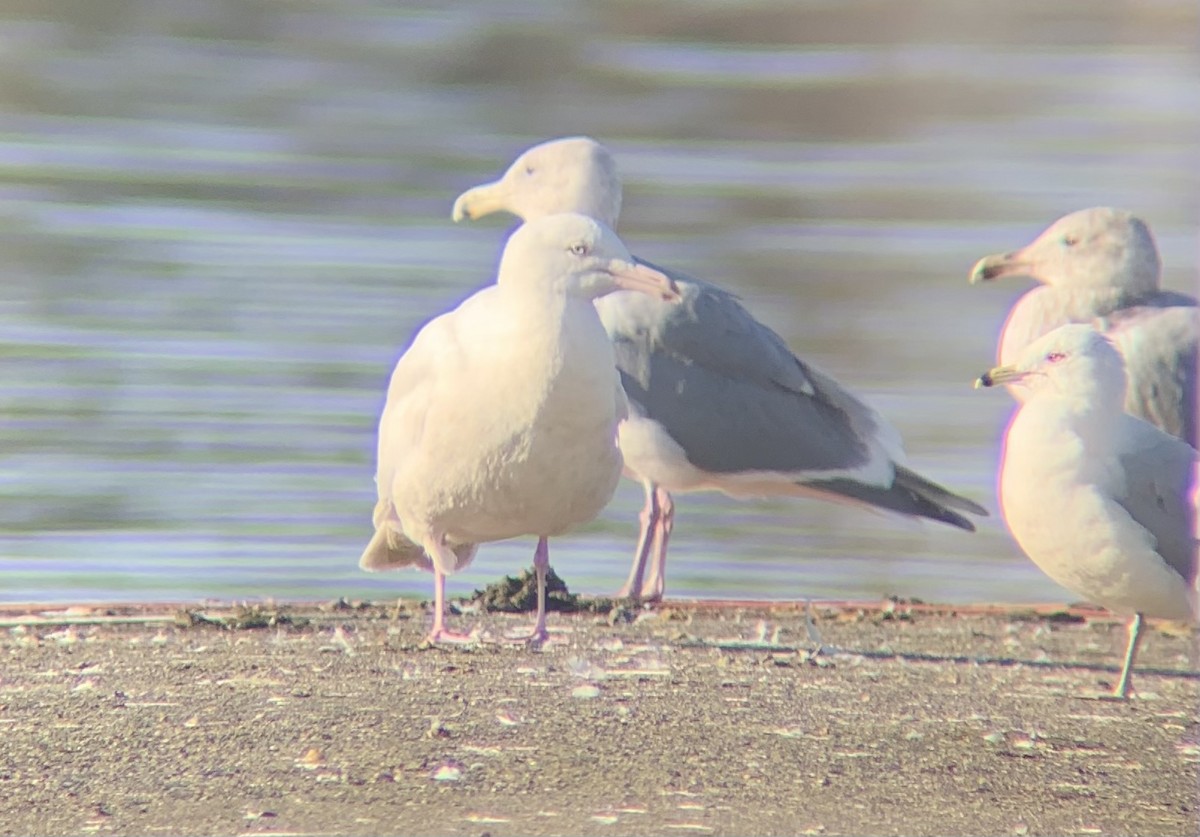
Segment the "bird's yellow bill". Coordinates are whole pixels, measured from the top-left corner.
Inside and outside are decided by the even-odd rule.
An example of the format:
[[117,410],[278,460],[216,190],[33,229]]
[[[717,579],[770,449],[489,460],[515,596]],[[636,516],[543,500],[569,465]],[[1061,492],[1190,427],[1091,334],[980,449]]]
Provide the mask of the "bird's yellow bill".
[[1012,366],[997,366],[980,375],[974,383],[974,388],[992,387],[1005,384],[1018,382],[1025,377],[1026,373]]

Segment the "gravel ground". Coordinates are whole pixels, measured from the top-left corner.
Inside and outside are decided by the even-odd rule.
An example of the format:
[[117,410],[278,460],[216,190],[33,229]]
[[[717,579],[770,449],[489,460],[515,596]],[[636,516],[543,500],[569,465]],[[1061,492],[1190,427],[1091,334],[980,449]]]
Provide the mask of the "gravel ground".
[[468,614],[451,617],[452,626],[483,625],[483,643],[463,648],[422,647],[428,614],[418,604],[189,609],[148,605],[135,608],[7,609],[0,617],[0,834],[582,834],[1197,834],[1200,733],[1196,634],[1171,625],[1156,626],[1142,646],[1132,701],[1097,699],[1114,681],[1125,638],[1122,623],[1102,614],[1004,609],[952,610],[892,603],[817,605],[812,610],[826,650],[814,656],[803,606],[673,603],[653,610],[551,615],[552,641],[539,651],[496,640],[527,627],[529,616]]

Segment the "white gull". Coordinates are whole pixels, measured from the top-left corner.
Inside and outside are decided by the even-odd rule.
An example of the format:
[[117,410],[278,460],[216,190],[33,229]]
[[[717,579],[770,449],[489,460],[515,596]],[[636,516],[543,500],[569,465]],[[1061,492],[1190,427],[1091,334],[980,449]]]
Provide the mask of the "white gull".
[[1021,549],[1049,576],[1063,586],[1113,611],[1132,615],[1125,663],[1114,693],[1126,697],[1144,616],[1193,621],[1197,616],[1197,543],[1194,530],[1196,510],[1190,490],[1198,455],[1192,447],[1146,422],[1123,412],[1126,378],[1122,356],[1107,339],[1086,324],[1061,326],[1025,347],[1014,364],[996,367],[979,378],[977,386],[1014,385],[1024,401],[1007,429],[999,478],[999,492],[1004,520]]
[[678,297],[671,280],[651,268],[634,263],[615,233],[599,222],[578,214],[559,214],[524,225],[507,241],[496,282],[423,327],[395,366],[379,426],[375,532],[359,563],[371,571],[411,565],[434,571],[435,609],[430,641],[458,641],[470,638],[445,628],[444,578],[472,561],[479,543],[529,535],[539,538],[533,561],[538,581],[538,610],[531,641],[546,639],[545,578],[549,560],[547,540],[594,518],[610,500],[621,474],[622,460],[616,442],[618,421],[627,413],[612,350],[592,300],[622,288],[666,299]]

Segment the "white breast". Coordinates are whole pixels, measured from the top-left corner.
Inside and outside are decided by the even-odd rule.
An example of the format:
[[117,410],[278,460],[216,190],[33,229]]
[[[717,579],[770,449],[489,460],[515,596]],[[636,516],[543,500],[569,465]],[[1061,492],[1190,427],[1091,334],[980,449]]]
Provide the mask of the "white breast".
[[1071,431],[1069,418],[1039,400],[1023,406],[1008,431],[1000,479],[1000,497],[1004,519],[1017,543],[1035,564],[1058,583],[1093,602],[1121,613],[1143,612],[1148,615],[1182,619],[1190,617],[1190,605],[1178,575],[1156,554],[1154,538],[1113,499],[1122,478],[1111,451],[1088,449],[1081,437]]
[[392,491],[407,535],[421,537],[418,525],[445,534],[450,543],[490,541],[529,534],[543,536],[557,535],[595,517],[613,495],[622,465],[616,442],[618,411],[615,366],[611,346],[590,303],[570,301],[560,317],[533,322],[492,310],[489,339],[473,339],[470,345],[483,348],[468,359],[474,371],[468,389],[435,400],[440,407],[429,415],[420,450],[399,472]]

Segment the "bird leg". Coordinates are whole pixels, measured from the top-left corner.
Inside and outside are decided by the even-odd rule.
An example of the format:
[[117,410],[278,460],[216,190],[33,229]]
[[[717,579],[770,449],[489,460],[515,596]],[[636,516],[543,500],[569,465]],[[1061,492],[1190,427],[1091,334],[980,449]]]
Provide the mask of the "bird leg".
[[1129,640],[1123,668],[1119,681],[1113,692],[1114,696],[1122,699],[1127,698],[1131,683],[1132,669],[1135,657],[1141,638],[1141,632],[1143,617],[1139,611],[1128,624],[1128,630]]
[[819,630],[818,630],[812,617],[811,604],[811,599],[806,600],[805,617],[805,623],[806,633],[809,640],[813,645],[813,649],[810,653],[810,659],[820,654],[825,650]]
[[[433,625],[426,639],[431,643],[465,643],[477,641],[473,635],[449,631],[445,626],[445,588],[446,574],[442,568],[448,559],[450,567],[456,566],[457,559],[451,550],[443,543],[441,537],[431,537],[423,545],[432,560],[435,584],[435,596]],[[444,556],[443,551],[450,554]]]
[[654,542],[654,537],[660,517],[660,512],[657,500],[657,485],[648,481],[643,483],[646,500],[640,515],[641,530],[631,572],[625,584],[616,594],[616,598],[639,598],[643,587],[643,579],[648,558]]
[[546,625],[546,579],[549,568],[549,560],[548,541],[547,537],[540,537],[535,551],[533,564],[537,582],[537,611],[534,625],[532,631],[524,636],[502,637],[500,641],[508,643],[524,643],[536,649],[549,639],[549,635]]
[[550,638],[546,625],[546,581],[549,563],[548,539],[540,536],[534,555],[533,564],[537,581],[537,612],[534,626],[531,633],[524,640],[536,648]]
[[641,590],[642,601],[661,602],[665,592],[665,568],[668,544],[673,528],[675,505],[669,492],[661,487],[656,487],[655,494],[658,517],[653,540],[653,561],[650,566],[650,572]]

